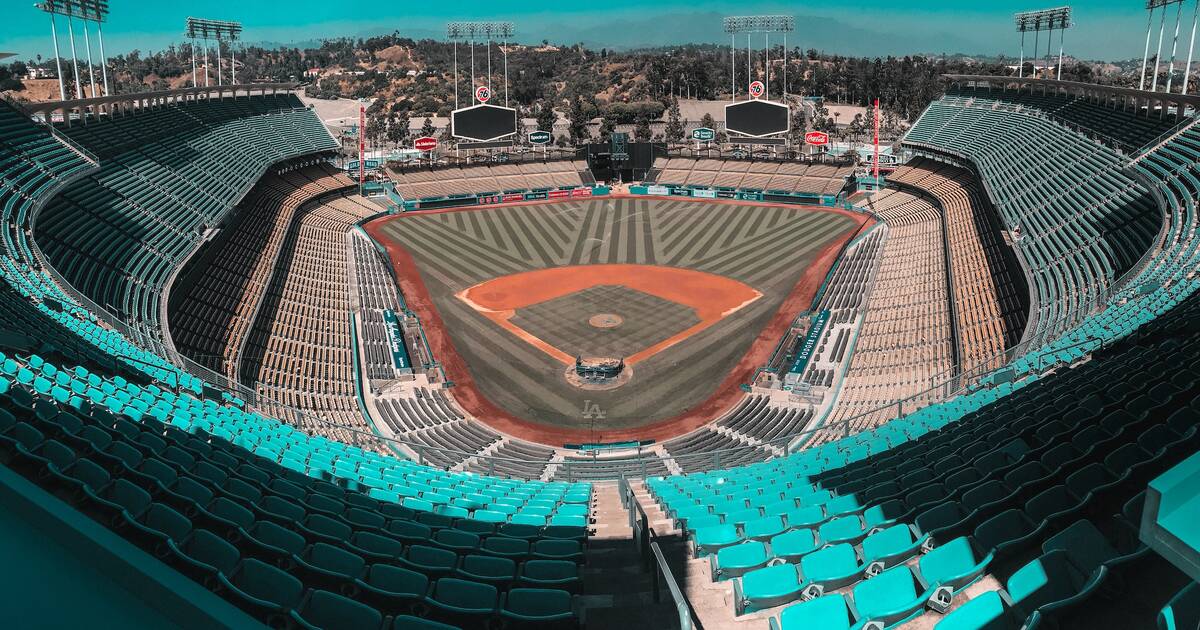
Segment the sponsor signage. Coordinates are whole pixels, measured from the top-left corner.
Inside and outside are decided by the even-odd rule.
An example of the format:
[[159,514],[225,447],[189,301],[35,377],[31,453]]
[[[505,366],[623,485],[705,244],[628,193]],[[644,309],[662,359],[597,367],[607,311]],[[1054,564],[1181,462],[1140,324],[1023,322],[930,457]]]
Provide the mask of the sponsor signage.
[[828,322],[830,314],[829,310],[823,310],[816,318],[798,349],[788,375],[801,375],[804,371],[813,354]]
[[736,191],[718,190],[715,195],[719,198],[730,199],[735,199],[740,197]]
[[698,128],[692,130],[691,135],[692,138],[697,141],[709,142],[714,140],[716,136],[715,131],[710,128]]
[[692,196],[696,198],[700,198],[715,199],[717,195],[715,190],[709,189],[692,189]]
[[818,131],[811,131],[805,134],[805,143],[815,145],[826,145],[829,141],[829,137],[827,133]]
[[485,103],[490,99],[492,94],[491,89],[487,86],[480,86],[475,90],[475,94],[476,100],[480,103]]
[[421,151],[432,151],[437,148],[438,144],[437,138],[425,136],[427,137],[421,137],[414,140],[414,149]]
[[658,185],[647,186],[647,194],[652,195],[668,195],[671,193],[669,187]]
[[526,200],[543,200],[548,198],[547,192],[543,191],[534,192],[526,193],[525,197]]
[[577,188],[571,192],[571,197],[592,197],[592,188]]
[[502,201],[507,202],[525,201],[525,193],[515,193],[513,194],[507,194],[503,195]]
[[528,141],[532,144],[538,144],[538,145],[551,143],[552,135],[549,131],[537,130],[529,133],[528,136]]
[[411,371],[411,365],[408,353],[400,330],[399,321],[394,311],[388,309],[383,311],[383,316],[389,347],[394,369],[401,371]]
[[749,93],[751,97],[757,99],[762,97],[765,91],[765,86],[762,81],[754,80],[749,85]]
[[568,198],[572,195],[570,190],[552,190],[548,192],[548,198],[553,199]]

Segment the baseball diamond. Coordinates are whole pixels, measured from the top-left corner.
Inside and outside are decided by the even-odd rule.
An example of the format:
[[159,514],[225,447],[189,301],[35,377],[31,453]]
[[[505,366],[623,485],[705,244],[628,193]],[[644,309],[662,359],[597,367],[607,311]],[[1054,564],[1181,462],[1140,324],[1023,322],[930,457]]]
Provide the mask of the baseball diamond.
[[[514,419],[538,426],[577,429],[592,425],[582,412],[585,399],[604,409],[604,431],[631,430],[711,409],[714,398],[746,381],[778,340],[780,331],[764,331],[768,324],[786,323],[808,304],[790,301],[785,314],[779,307],[804,284],[810,300],[833,259],[822,254],[839,247],[856,232],[863,220],[848,213],[809,208],[622,197],[408,215],[375,221],[368,230],[389,249],[410,307],[426,322],[430,342],[455,386],[451,391],[460,403],[484,420]],[[622,357],[637,365],[636,375],[624,386],[601,392],[580,390],[563,378],[563,365],[578,355]],[[594,324],[597,315],[616,316],[620,324],[606,329]]]

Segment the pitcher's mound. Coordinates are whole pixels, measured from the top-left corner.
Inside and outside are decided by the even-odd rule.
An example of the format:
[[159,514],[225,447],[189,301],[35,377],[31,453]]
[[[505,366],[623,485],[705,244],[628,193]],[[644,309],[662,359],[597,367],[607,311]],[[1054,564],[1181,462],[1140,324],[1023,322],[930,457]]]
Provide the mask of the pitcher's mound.
[[591,316],[588,321],[591,326],[602,329],[610,329],[621,325],[624,321],[622,317],[615,314],[603,313]]

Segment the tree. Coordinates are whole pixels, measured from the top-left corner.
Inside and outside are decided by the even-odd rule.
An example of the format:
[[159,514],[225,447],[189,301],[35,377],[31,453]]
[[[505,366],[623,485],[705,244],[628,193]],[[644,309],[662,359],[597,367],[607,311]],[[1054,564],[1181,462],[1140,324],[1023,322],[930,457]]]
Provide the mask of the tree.
[[535,120],[538,130],[549,132],[553,134],[555,124],[557,120],[557,116],[552,107],[549,103],[542,103],[538,109]]
[[569,123],[568,134],[570,140],[574,145],[579,146],[585,143],[590,137],[588,129],[589,118],[585,109],[582,98],[577,96],[571,103],[568,113],[568,121]]
[[799,147],[803,145],[807,129],[807,119],[803,107],[796,107],[792,109],[791,116],[789,136],[791,144],[795,147]]
[[405,144],[408,140],[410,133],[410,119],[407,112],[398,115],[393,111],[389,118],[388,130],[387,134],[388,140],[397,146]]
[[637,122],[634,131],[634,137],[639,142],[648,142],[651,140],[653,133],[650,124],[650,119],[645,116],[641,116]]
[[664,133],[665,140],[669,143],[677,143],[682,142],[684,135],[684,127],[683,123],[680,119],[680,111],[678,99],[672,99],[671,105],[668,111],[668,118]]
[[600,141],[603,142],[609,142],[616,126],[614,118],[610,116],[606,116],[601,119],[599,131]]
[[432,137],[436,132],[433,122],[430,117],[426,117],[422,125],[421,129],[421,133],[422,137]]

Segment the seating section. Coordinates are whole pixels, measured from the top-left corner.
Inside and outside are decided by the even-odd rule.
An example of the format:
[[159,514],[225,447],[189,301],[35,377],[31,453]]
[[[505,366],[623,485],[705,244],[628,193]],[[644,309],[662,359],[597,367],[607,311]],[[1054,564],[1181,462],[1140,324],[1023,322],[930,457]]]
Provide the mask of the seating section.
[[1017,242],[1017,251],[1030,273],[1032,298],[1036,305],[1025,334],[1036,346],[1060,336],[1107,302],[1119,281],[1139,263],[1159,234],[1164,219],[1148,188],[1126,172],[1128,160],[1109,148],[1048,119],[1012,108],[998,108],[968,99],[950,96],[932,103],[904,138],[910,148],[943,156],[943,161],[965,160],[972,163],[1005,226]]
[[579,160],[561,160],[544,162],[515,162],[499,164],[430,169],[426,168],[407,168],[388,172],[396,183],[396,191],[405,199],[424,199],[510,191],[520,191],[582,186],[586,183],[581,175],[587,171],[587,164]]
[[[887,405],[915,397],[910,403],[916,408],[936,396],[926,391],[948,376],[954,364],[941,213],[925,199],[901,191],[889,189],[875,195],[868,205],[883,222],[887,231],[873,288],[867,303],[865,317],[854,344],[851,362],[837,397],[831,422],[839,424],[838,428],[815,436],[818,442],[874,426],[895,416],[891,411],[875,411]],[[852,427],[842,422],[853,418]]]
[[[34,222],[34,238],[53,265],[73,287],[151,340],[161,339],[161,294],[172,274],[201,242],[206,230],[218,224],[270,165],[295,156],[338,148],[317,117],[292,95],[266,95],[261,97],[217,99],[175,103],[136,114],[62,128],[61,132],[93,153],[100,160],[101,170],[71,184],[47,203]],[[160,342],[153,349],[165,352]]]
[[[1188,580],[1136,539],[1146,483],[1200,449],[1200,400],[1195,396],[1200,370],[1200,329],[1194,323],[1200,311],[1200,296],[1194,296],[1129,337],[1093,354],[1093,360],[1040,377],[978,390],[863,433],[768,462],[698,474],[650,479],[646,484],[660,506],[690,538],[694,553],[708,562],[714,580],[731,588],[738,615],[767,610],[780,628],[820,627],[815,620],[879,621],[887,627],[924,615],[918,627],[1019,628],[1028,618],[1075,619],[1080,615],[1132,614],[1131,602],[1168,598]],[[1158,581],[1145,587],[1121,575],[1145,575],[1152,570]],[[1113,600],[1103,587],[1107,582],[1134,591]],[[1156,365],[1172,365],[1172,371],[1147,369]]]
[[660,161],[656,160],[655,167],[659,172],[656,182],[660,184],[687,185],[706,187],[744,188],[756,190],[807,193],[821,195],[837,195],[844,187],[846,178],[853,174],[853,167],[819,163],[812,163],[733,160],[722,160],[707,158],[670,158]]
[[[302,626],[381,627],[385,618],[414,614],[457,626],[498,623],[502,619],[576,623],[571,591],[577,591],[587,528],[578,524],[590,508],[591,488],[585,484],[525,482],[441,471],[317,437],[228,405],[104,375],[83,366],[58,365],[8,348],[0,358],[0,461],[140,546],[157,557],[272,626],[293,622]],[[405,616],[394,627],[413,627]]]
[[385,321],[385,311],[391,311],[398,317],[406,317],[404,302],[388,269],[387,260],[372,241],[360,230],[351,230],[347,237],[349,250],[353,263],[353,283],[356,289],[351,296],[356,303],[355,312],[359,313],[360,321],[359,343],[364,354],[365,380],[390,380],[397,377],[391,350],[391,339]]
[[305,428],[348,441],[356,439],[349,429],[369,431],[357,403],[350,322],[350,293],[346,233],[360,220],[377,212],[379,208],[357,197],[336,197],[305,206],[287,233],[283,246],[284,255],[278,261],[260,310],[247,339],[240,366],[242,382],[270,400],[309,413],[300,420]]
[[464,413],[448,399],[444,390],[415,389],[411,394],[397,397],[390,396],[378,398],[376,404],[383,422],[393,435],[406,441],[430,448],[421,448],[414,455],[421,461],[427,461],[441,467],[449,468],[462,463],[474,454],[483,451],[501,439],[500,435],[473,419],[468,419]]
[[1028,289],[1011,249],[1004,243],[995,213],[991,212],[968,171],[922,158],[916,158],[894,172],[889,180],[918,188],[936,200],[943,212],[953,297],[958,358],[962,371],[990,371],[1004,364],[1003,351],[1021,341],[1028,310]]
[[1088,135],[1102,137],[1113,141],[1125,152],[1132,153],[1157,139],[1180,122],[1174,113],[1140,109],[1128,110],[1123,104],[1109,105],[1070,95],[1045,93],[1040,87],[1032,90],[990,90],[955,86],[948,90],[946,98],[968,102],[979,107],[1010,108],[1020,112],[1044,117],[1066,125]]
[[0,189],[3,217],[3,254],[0,258],[0,274],[6,283],[0,306],[14,329],[52,339],[58,347],[106,364],[119,361],[154,378],[196,391],[202,388],[199,380],[177,369],[160,355],[146,350],[113,327],[113,322],[102,322],[94,309],[84,306],[88,301],[69,288],[52,268],[46,266],[37,245],[30,239],[34,218],[53,194],[69,183],[100,170],[95,157],[46,126],[38,124],[7,102],[0,102],[0,176],[4,184]]
[[238,206],[222,232],[198,251],[183,268],[173,286],[168,310],[172,339],[177,350],[189,358],[227,378],[230,383],[237,383],[241,349],[262,301],[291,222],[300,206],[318,197],[354,185],[351,180],[324,163],[263,178]]

